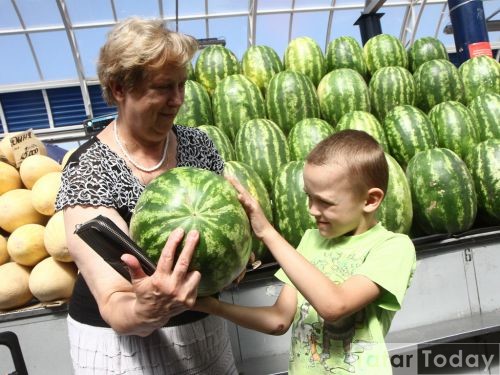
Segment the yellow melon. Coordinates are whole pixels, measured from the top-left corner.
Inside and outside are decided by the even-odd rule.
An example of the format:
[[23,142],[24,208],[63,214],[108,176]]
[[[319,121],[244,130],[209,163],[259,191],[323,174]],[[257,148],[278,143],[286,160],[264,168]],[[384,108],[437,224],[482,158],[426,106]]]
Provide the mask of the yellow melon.
[[38,224],[26,224],[13,231],[7,240],[7,249],[11,259],[19,264],[27,266],[34,266],[49,255],[45,248],[44,241],[44,236],[45,226]]
[[62,168],[60,164],[56,161],[48,156],[42,155],[32,155],[23,160],[20,166],[19,171],[22,181],[27,188],[31,189],[37,180],[41,177],[51,172],[61,172]]
[[36,210],[44,215],[52,216],[55,212],[55,205],[56,197],[60,187],[62,172],[49,172],[38,179],[32,187],[32,202],[33,206]]
[[78,148],[74,148],[69,150],[68,150],[63,157],[61,163],[62,169],[65,166],[69,158],[72,154]]
[[20,265],[14,262],[10,262],[0,266],[0,286],[0,310],[6,310],[20,307],[28,303],[33,297],[33,296],[29,288],[29,278],[31,269],[28,267]]
[[7,239],[1,235],[0,236],[0,265],[7,263],[9,261],[10,257],[8,253],[7,246]]
[[14,154],[11,147],[10,142],[10,138],[17,133],[8,133],[0,142],[0,158],[6,159],[9,164],[15,166],[16,164]]
[[63,211],[57,211],[49,220],[45,228],[44,237],[44,241],[45,247],[48,253],[55,259],[62,262],[69,262],[73,261],[68,249],[67,244],[65,230]]
[[[9,164],[16,166],[16,160],[14,152],[10,143],[10,138],[23,132],[13,132],[15,133],[10,133],[5,136],[0,142],[0,159],[6,159]],[[36,146],[38,149],[38,155],[47,155],[46,148],[42,141],[41,141],[34,135],[30,140],[28,144],[30,146]]]
[[22,182],[18,170],[10,164],[0,161],[0,195],[8,191],[16,189],[22,188]]
[[15,189],[7,192],[0,196],[0,227],[6,231],[11,233],[20,226],[31,223],[36,224],[45,224],[49,218],[36,211],[32,204],[32,194],[31,190],[25,189]]
[[43,260],[32,269],[29,279],[29,288],[32,294],[41,302],[47,302],[69,298],[72,294],[77,274],[77,269],[75,263],[60,262],[51,257],[50,257]]

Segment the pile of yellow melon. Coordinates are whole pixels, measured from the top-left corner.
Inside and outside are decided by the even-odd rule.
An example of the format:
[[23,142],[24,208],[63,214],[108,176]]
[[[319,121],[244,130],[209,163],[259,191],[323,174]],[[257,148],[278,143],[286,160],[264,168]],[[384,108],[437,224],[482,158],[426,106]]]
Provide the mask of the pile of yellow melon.
[[[0,162],[0,311],[10,310],[22,307],[35,300],[45,303],[67,299],[71,295],[76,277],[77,269],[67,249],[65,231],[62,212],[55,212],[55,200],[60,184],[63,165],[46,155],[45,150],[24,159],[18,169],[9,148],[8,136],[0,142],[0,155],[4,161]],[[68,152],[62,163],[67,160]]]

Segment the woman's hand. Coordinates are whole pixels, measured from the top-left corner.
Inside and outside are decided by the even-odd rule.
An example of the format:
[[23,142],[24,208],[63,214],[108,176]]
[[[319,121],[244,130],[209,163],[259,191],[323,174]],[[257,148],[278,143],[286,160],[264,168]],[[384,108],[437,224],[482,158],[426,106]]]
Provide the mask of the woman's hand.
[[199,233],[195,231],[189,231],[184,246],[175,263],[175,257],[176,249],[181,242],[184,234],[183,228],[177,228],[170,235],[159,259],[155,273],[150,278],[145,274],[136,258],[128,254],[122,255],[121,260],[128,266],[132,281],[133,290],[136,295],[135,310],[138,317],[145,322],[161,326],[167,322],[169,318],[193,307],[197,297],[197,288],[202,275],[197,271],[187,271],[199,239]]
[[225,177],[235,188],[238,192],[238,198],[240,202],[244,208],[250,221],[253,230],[258,239],[262,239],[266,230],[272,229],[272,226],[266,217],[264,213],[257,200],[242,186],[240,182],[231,176]]

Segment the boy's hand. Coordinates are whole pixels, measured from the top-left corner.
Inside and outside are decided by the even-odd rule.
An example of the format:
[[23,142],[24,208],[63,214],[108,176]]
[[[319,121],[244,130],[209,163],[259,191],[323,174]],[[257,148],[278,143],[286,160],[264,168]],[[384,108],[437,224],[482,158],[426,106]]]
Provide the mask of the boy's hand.
[[227,176],[226,178],[235,188],[238,192],[238,198],[240,202],[244,208],[250,221],[253,230],[258,239],[262,239],[264,232],[272,226],[266,217],[263,211],[258,202],[241,184],[237,179],[232,176]]

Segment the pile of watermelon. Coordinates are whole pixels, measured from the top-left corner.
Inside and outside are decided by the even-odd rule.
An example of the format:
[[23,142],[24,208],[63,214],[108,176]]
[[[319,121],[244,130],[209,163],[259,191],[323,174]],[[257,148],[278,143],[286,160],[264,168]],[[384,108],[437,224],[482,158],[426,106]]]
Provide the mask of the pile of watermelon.
[[[229,48],[219,45],[204,48],[190,69],[189,81],[186,85],[185,102],[176,119],[176,123],[200,128],[208,134],[226,162],[226,175],[235,175],[259,200],[267,216],[290,243],[296,247],[304,231],[316,225],[308,213],[307,200],[303,191],[302,172],[305,157],[316,144],[329,135],[343,129],[364,130],[376,138],[385,150],[390,170],[388,190],[377,217],[388,229],[415,237],[436,234],[457,234],[475,227],[500,225],[500,63],[486,55],[468,60],[458,67],[450,61],[444,45],[431,36],[418,39],[407,50],[398,38],[382,33],[370,39],[363,47],[352,37],[342,36],[331,41],[324,54],[317,42],[308,37],[299,37],[290,42],[282,58],[269,46],[251,46],[239,61]],[[265,259],[270,255],[260,243],[239,230],[259,259]],[[214,236],[222,236],[220,224],[213,228]]]

